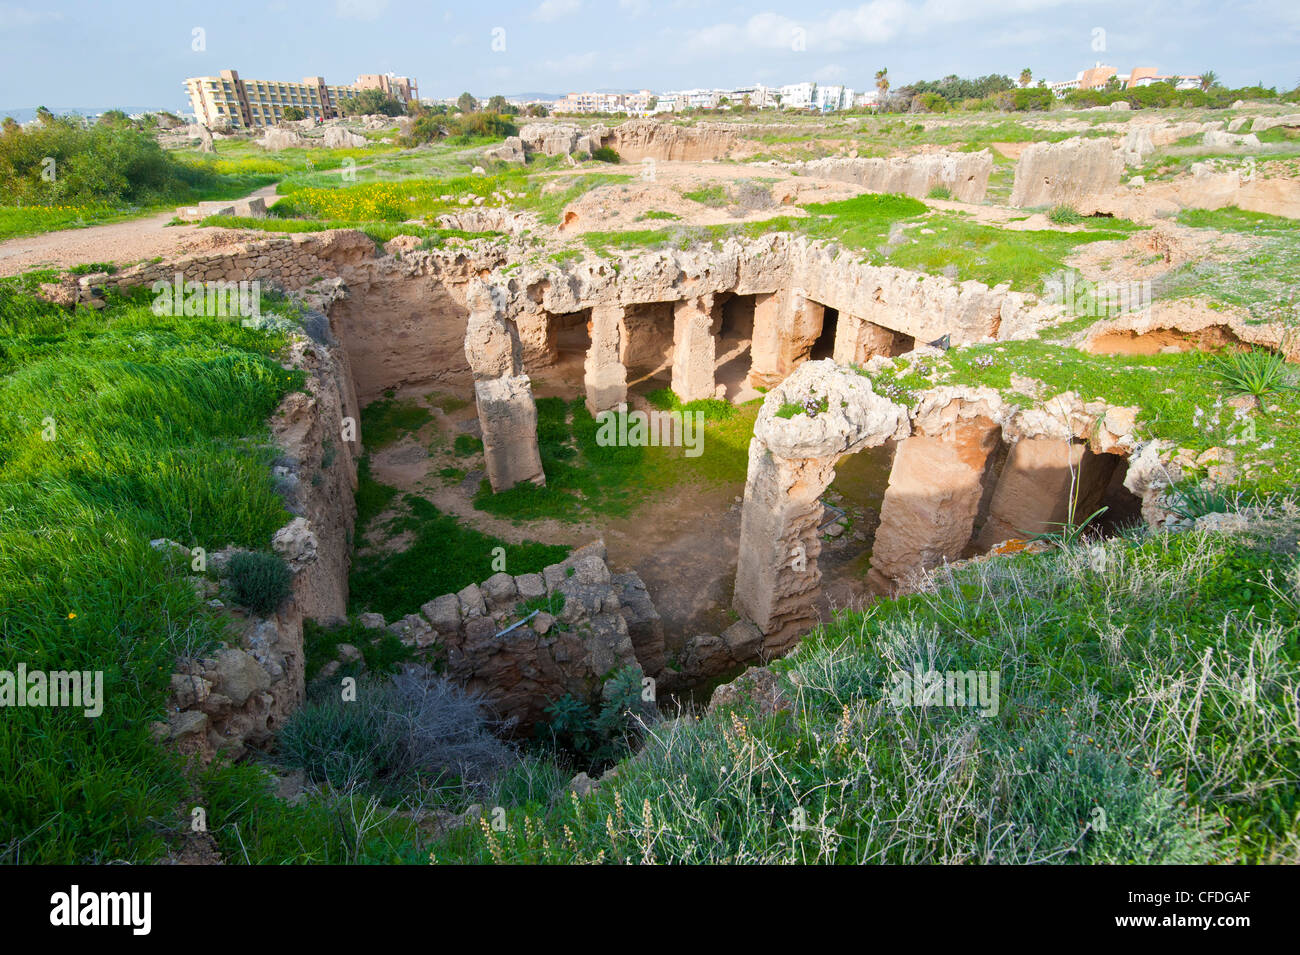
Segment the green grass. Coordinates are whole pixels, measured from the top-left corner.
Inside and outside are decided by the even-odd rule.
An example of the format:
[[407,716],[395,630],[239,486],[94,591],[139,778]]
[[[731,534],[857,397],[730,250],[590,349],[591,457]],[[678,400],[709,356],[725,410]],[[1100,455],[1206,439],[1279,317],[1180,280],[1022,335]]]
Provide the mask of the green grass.
[[1132,230],[1132,225],[1121,220],[1108,220],[1085,231],[1063,232],[1052,230],[1010,231],[969,221],[957,216],[937,214],[927,220],[926,227],[935,230],[933,235],[921,235],[919,229],[908,230],[904,243],[891,250],[886,259],[888,264],[930,273],[947,275],[955,281],[975,280],[990,286],[1006,283],[1014,290],[1041,293],[1045,277],[1061,270],[1067,257],[1081,244],[1126,238]]
[[149,861],[161,854],[179,829],[181,802],[189,796],[178,758],[152,741],[147,724],[164,718],[168,681],[177,657],[197,653],[225,635],[222,623],[148,543],[161,536],[214,551],[230,543],[260,550],[288,516],[272,484],[266,419],[285,393],[302,385],[301,375],[281,369],[275,358],[283,339],[230,321],[155,316],[145,303],[121,303],[73,315],[14,294],[7,285],[0,294],[0,669],[78,669],[104,672],[104,713],[95,720],[64,709],[9,709],[0,725],[0,763],[12,768],[0,783],[0,853],[9,862]]
[[367,449],[372,452],[388,446],[409,434],[413,434],[433,419],[433,413],[413,399],[382,398],[365,406],[361,413],[361,437]]
[[1033,340],[952,348],[940,362],[924,361],[925,374],[909,371],[892,379],[916,391],[933,384],[975,384],[993,387],[1025,406],[1032,400],[1014,392],[1009,379],[1013,373],[1045,382],[1048,397],[1070,389],[1089,402],[1099,398],[1115,406],[1139,405],[1139,432],[1200,453],[1212,447],[1232,447],[1243,472],[1241,487],[1272,492],[1300,484],[1300,394],[1287,388],[1269,395],[1264,408],[1252,413],[1234,411],[1222,404],[1228,396],[1214,357],[1197,351],[1139,356],[1088,355],[1062,344]]
[[[789,708],[771,716],[744,693],[733,709],[654,728],[641,753],[619,765],[618,777],[584,799],[523,797],[508,808],[505,831],[458,829],[432,848],[438,861],[525,863],[1136,863],[1287,861],[1294,857],[1300,802],[1300,731],[1293,722],[1291,690],[1300,674],[1295,637],[1300,593],[1274,603],[1268,575],[1292,589],[1300,582],[1296,560],[1253,537],[1135,534],[1107,542],[1100,560],[1085,547],[1069,547],[1041,556],[1000,557],[939,578],[934,590],[842,615],[808,635],[788,657],[772,665]],[[901,705],[892,699],[898,673],[929,670],[997,673],[997,713],[959,707]]]
[[[395,552],[363,551],[355,554],[349,582],[350,608],[353,613],[381,612],[390,622],[410,613],[418,613],[421,605],[438,596],[459,591],[471,583],[480,583],[495,573],[496,547],[504,548],[507,572],[516,575],[535,572],[566,557],[567,547],[531,542],[512,545],[461,524],[455,517],[439,511],[432,503],[415,495],[401,496],[397,513],[383,528],[363,527],[369,540],[380,529],[386,537],[411,534],[411,542],[405,549]],[[397,492],[388,493],[389,501],[397,500]],[[358,529],[363,529],[359,516]]]
[[695,190],[682,192],[683,198],[714,208],[720,208],[727,205],[731,200],[725,185],[714,183]]
[[1292,277],[1300,272],[1300,221],[1229,207],[1217,210],[1184,210],[1176,217],[1179,224],[1247,236],[1251,241],[1251,249],[1226,256],[1226,261],[1201,261],[1184,263],[1163,279],[1157,289],[1157,298],[1178,298],[1202,294],[1216,302],[1247,309],[1255,322],[1275,321],[1294,326],[1300,325],[1300,294]]

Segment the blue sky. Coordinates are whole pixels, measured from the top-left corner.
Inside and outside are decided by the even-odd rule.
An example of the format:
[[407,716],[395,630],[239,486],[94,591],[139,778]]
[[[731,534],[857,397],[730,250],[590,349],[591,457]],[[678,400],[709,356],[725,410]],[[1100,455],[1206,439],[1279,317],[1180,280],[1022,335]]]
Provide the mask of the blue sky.
[[0,109],[25,107],[182,106],[184,77],[233,68],[248,78],[291,80],[320,73],[331,82],[350,83],[358,73],[392,71],[418,78],[422,96],[533,92],[562,93],[585,88],[675,88],[814,80],[867,88],[877,68],[887,67],[894,84],[946,75],[1016,74],[1027,65],[1037,78],[1064,79],[1100,59],[1125,72],[1133,65],[1153,65],[1162,71],[1195,73],[1212,67],[1228,86],[1262,82],[1287,89],[1300,82],[1300,0],[1242,0],[1235,2],[1151,0],[872,0],[868,3],[759,0],[744,4],[706,0],[531,0],[519,3],[481,2],[433,3],[410,0],[223,0],[217,3],[74,2],[70,0],[0,0]]

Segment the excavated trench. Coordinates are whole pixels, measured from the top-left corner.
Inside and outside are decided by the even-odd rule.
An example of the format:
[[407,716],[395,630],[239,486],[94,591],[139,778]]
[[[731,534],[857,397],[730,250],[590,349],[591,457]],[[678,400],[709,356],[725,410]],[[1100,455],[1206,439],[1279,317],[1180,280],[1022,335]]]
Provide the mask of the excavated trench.
[[[578,547],[597,537],[606,541],[609,567],[634,572],[644,583],[662,622],[664,652],[671,659],[691,656],[695,641],[727,629],[738,613],[762,634],[750,658],[783,653],[800,633],[840,608],[857,608],[903,586],[918,571],[978,555],[1003,542],[1050,531],[1068,519],[1070,494],[1077,494],[1076,519],[1107,506],[1102,526],[1114,528],[1138,515],[1137,499],[1122,486],[1127,463],[1119,454],[1094,453],[1077,437],[1023,437],[978,402],[954,397],[934,422],[909,422],[905,408],[898,426],[860,445],[784,458],[755,436],[748,474],[710,486],[685,484],[650,493],[629,515],[573,523],[504,521],[477,510],[471,500],[484,474],[498,493],[522,481],[545,482],[537,447],[534,401],[540,397],[583,398],[592,413],[623,407],[650,412],[649,392],[670,387],[682,399],[722,398],[739,406],[797,379],[802,368],[839,369],[909,352],[936,330],[932,317],[891,299],[883,282],[863,295],[857,285],[825,281],[815,295],[780,270],[711,288],[643,287],[617,281],[579,296],[552,276],[532,288],[490,274],[455,285],[421,275],[372,283],[334,303],[329,317],[344,339],[363,404],[380,395],[417,396],[433,388],[465,404],[463,411],[437,417],[449,436],[467,429],[484,440],[485,465],[456,486],[430,495],[435,505],[482,531],[512,541],[535,539]],[[373,459],[375,479],[425,495],[440,461],[398,452]],[[763,468],[775,459],[789,470],[816,474],[766,500]],[[702,665],[687,681],[707,681],[743,662],[732,655]],[[1004,311],[1000,302],[986,323],[944,332],[969,337],[996,330]],[[771,418],[781,404],[768,397],[759,416]],[[777,491],[790,474],[773,478]]]

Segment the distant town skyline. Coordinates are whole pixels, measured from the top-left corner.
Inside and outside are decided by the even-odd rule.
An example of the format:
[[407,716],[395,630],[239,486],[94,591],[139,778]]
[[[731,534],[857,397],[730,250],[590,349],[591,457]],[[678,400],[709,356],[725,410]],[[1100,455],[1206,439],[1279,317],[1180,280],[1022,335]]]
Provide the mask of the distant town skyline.
[[866,3],[764,3],[763,8],[709,0],[562,0],[439,6],[407,0],[324,0],[312,4],[275,0],[229,0],[218,8],[198,2],[105,7],[89,0],[0,0],[0,38],[7,54],[0,63],[0,111],[27,108],[187,108],[184,79],[234,68],[242,75],[286,81],[321,75],[330,83],[347,83],[360,74],[392,72],[418,79],[423,97],[564,94],[584,90],[672,90],[811,81],[869,89],[877,69],[887,66],[892,86],[954,74],[967,77],[1032,69],[1035,80],[1064,81],[1099,61],[1125,70],[1137,64],[1184,75],[1213,69],[1227,87],[1261,83],[1287,90],[1300,82],[1300,4],[1287,0],[1113,2],[1109,0],[877,0]]

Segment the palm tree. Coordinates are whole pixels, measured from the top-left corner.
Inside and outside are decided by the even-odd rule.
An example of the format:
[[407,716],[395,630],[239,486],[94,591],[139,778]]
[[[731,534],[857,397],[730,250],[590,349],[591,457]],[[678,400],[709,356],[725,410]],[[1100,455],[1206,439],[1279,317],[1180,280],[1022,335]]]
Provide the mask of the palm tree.
[[1202,91],[1207,91],[1219,84],[1219,79],[1216,72],[1212,70],[1205,70],[1201,76],[1200,87]]
[[890,84],[887,76],[888,68],[882,68],[875,73],[875,84],[882,102],[888,91]]
[[1019,82],[1021,87],[1028,87],[1032,79],[1032,71],[1028,68],[1023,68],[1019,76]]

